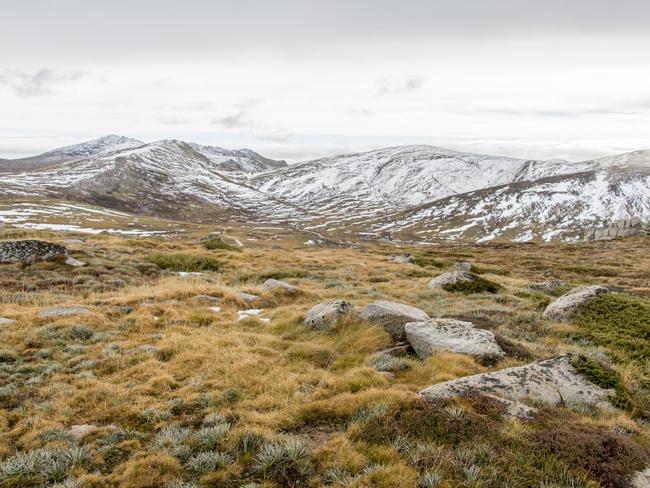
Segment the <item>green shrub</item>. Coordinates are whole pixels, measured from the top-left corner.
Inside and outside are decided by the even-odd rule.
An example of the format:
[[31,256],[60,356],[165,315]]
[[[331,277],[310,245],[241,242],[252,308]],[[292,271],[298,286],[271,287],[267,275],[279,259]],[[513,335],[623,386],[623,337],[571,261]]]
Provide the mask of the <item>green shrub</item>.
[[584,337],[596,344],[608,347],[612,353],[614,358],[619,361],[634,360],[647,364],[650,360],[650,302],[639,298],[620,294],[604,294],[588,301],[577,314],[574,320],[578,327],[580,336]]
[[476,265],[471,265],[470,272],[477,274],[484,274],[505,275],[510,275],[510,270],[501,269],[497,268],[490,268],[480,267]]
[[631,398],[625,389],[619,374],[615,371],[603,365],[597,361],[580,354],[572,359],[571,363],[578,373],[582,374],[586,379],[598,386],[605,389],[612,389],[616,392],[609,397],[610,402],[615,406],[624,410],[632,410],[633,403]]
[[444,268],[447,264],[444,262],[427,258],[419,257],[415,257],[412,262],[417,265],[421,267],[429,267]]
[[147,260],[162,269],[170,271],[181,272],[192,272],[217,271],[221,269],[221,262],[210,256],[179,253],[156,253],[148,256]]
[[220,238],[212,238],[207,240],[203,241],[203,245],[206,249],[211,250],[224,250],[229,251],[240,252],[243,250],[239,246],[233,245],[226,243]]
[[500,285],[480,277],[477,277],[476,280],[471,282],[467,281],[459,281],[455,283],[452,283],[442,286],[445,291],[456,293],[461,293],[466,295],[482,293],[496,293],[501,289]]

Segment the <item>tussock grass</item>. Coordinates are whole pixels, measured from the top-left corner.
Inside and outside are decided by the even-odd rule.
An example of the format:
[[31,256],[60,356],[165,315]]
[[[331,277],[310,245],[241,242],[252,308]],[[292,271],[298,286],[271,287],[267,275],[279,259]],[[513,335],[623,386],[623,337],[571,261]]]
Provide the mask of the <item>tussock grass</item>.
[[220,261],[210,256],[200,255],[185,253],[155,253],[148,256],[147,260],[162,269],[167,271],[186,272],[220,271],[222,265]]

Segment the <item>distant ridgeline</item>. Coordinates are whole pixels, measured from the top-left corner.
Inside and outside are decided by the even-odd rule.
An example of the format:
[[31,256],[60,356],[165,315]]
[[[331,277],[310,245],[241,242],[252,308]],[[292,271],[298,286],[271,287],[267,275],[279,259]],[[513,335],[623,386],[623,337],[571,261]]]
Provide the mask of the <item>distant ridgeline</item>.
[[609,223],[604,227],[589,230],[585,236],[585,240],[589,241],[598,240],[605,240],[623,237],[643,236],[650,235],[650,225],[641,218],[636,217],[634,218],[624,219]]

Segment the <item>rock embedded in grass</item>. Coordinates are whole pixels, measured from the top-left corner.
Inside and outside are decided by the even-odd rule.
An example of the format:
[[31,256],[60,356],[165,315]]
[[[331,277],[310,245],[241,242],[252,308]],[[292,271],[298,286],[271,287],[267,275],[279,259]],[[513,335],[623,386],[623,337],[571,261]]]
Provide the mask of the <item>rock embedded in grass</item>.
[[430,320],[429,316],[422,310],[412,306],[400,303],[382,300],[371,303],[361,313],[361,317],[365,320],[371,323],[382,326],[391,336],[395,341],[402,341],[406,339],[406,335],[404,329],[405,324],[411,322],[421,322]]
[[318,304],[308,311],[303,321],[303,325],[309,328],[321,330],[326,329],[333,329],[341,318],[354,312],[354,307],[352,303],[344,300],[334,300]]
[[0,317],[0,325],[7,325],[11,324],[16,323],[16,320],[11,319],[3,317]]
[[482,293],[495,293],[500,289],[499,285],[470,272],[462,271],[455,271],[442,274],[430,280],[428,286],[434,289],[442,289],[449,292],[469,294]]
[[494,334],[487,330],[474,328],[473,323],[450,319],[437,319],[432,321],[407,323],[404,327],[407,339],[420,358],[424,359],[437,352],[444,351],[470,355],[481,358],[503,358],[506,354],[497,343]]
[[472,268],[472,264],[468,262],[457,262],[459,263],[454,264],[454,268],[458,271],[466,272],[470,272]]
[[549,320],[566,321],[572,319],[582,306],[590,299],[603,294],[612,292],[604,286],[596,285],[594,286],[589,286],[576,288],[561,296],[547,306],[543,314],[543,318]]
[[192,296],[191,301],[197,303],[216,303],[220,301],[220,298],[208,295],[197,295],[193,297]]
[[630,488],[650,488],[650,466],[643,471],[638,472],[633,475],[630,481]]
[[52,307],[41,310],[38,314],[38,317],[43,318],[51,318],[67,316],[76,315],[84,315],[90,312],[86,307],[80,306],[70,306],[68,307]]
[[251,303],[259,300],[261,298],[257,295],[243,292],[237,292],[236,294],[235,292],[235,297],[240,300],[247,303]]
[[295,286],[280,280],[272,279],[267,279],[261,287],[262,290],[267,291],[275,289],[280,289],[285,291],[294,293],[299,291],[299,288]]
[[474,274],[467,271],[454,271],[445,273],[431,279],[428,284],[429,287],[434,289],[443,288],[448,285],[454,285],[463,282],[470,283],[475,282],[478,278],[478,276]]
[[30,263],[51,260],[67,256],[67,249],[63,246],[44,241],[36,240],[17,240],[15,241],[6,241],[0,242],[0,263]]
[[571,364],[572,356],[568,354],[548,359],[538,361],[522,366],[509,368],[494,372],[478,374],[436,384],[423,390],[418,394],[427,399],[461,396],[476,393],[481,393],[518,401],[528,400],[556,406],[560,405],[577,407],[592,406],[611,408],[609,399],[615,390],[602,388],[592,383],[579,374]]

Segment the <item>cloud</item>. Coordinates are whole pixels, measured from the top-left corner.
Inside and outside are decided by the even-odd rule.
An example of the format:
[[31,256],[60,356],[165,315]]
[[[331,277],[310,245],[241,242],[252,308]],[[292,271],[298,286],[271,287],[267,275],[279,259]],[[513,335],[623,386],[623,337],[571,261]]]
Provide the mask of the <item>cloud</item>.
[[226,117],[218,117],[212,120],[214,125],[219,125],[227,129],[234,129],[248,127],[254,123],[252,121],[246,118],[246,111],[240,111],[240,112],[225,116]]
[[16,94],[22,97],[35,97],[47,95],[53,93],[57,86],[79,80],[88,74],[82,71],[76,71],[62,72],[44,68],[32,73],[18,70],[5,70],[0,77],[0,84],[8,85]]
[[348,112],[349,115],[364,117],[368,117],[374,115],[374,111],[367,109],[362,108],[359,108],[355,109],[349,109]]
[[424,85],[425,79],[421,76],[416,75],[403,78],[383,78],[378,81],[378,92],[380,95],[397,94],[404,94],[416,91]]
[[248,131],[257,138],[275,142],[286,142],[292,135],[280,127],[271,126],[252,120],[246,111],[244,110],[222,117],[217,117],[213,119],[212,124],[230,130],[235,130],[239,129]]

